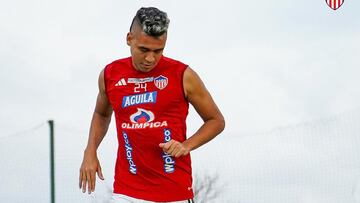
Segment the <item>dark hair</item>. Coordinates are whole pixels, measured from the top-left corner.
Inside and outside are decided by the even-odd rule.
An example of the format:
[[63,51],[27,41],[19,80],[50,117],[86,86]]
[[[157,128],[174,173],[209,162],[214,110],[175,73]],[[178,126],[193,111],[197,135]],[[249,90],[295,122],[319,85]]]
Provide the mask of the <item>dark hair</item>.
[[167,32],[168,27],[170,21],[166,13],[154,7],[141,7],[137,12],[131,24],[130,31],[131,31],[134,24],[136,23],[140,26],[141,26],[143,32],[150,36],[157,37],[162,35]]

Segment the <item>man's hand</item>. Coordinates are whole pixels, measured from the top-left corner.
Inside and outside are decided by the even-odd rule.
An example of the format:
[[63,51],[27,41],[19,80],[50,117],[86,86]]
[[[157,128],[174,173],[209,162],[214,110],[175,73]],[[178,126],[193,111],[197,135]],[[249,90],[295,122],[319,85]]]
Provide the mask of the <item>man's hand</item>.
[[80,190],[82,187],[82,192],[85,193],[86,191],[86,187],[87,185],[88,193],[94,192],[95,188],[96,177],[95,173],[97,173],[99,178],[104,181],[104,179],[99,161],[97,157],[96,152],[93,152],[93,153],[85,151],[83,160],[82,164],[80,168],[79,182],[79,186]]
[[162,148],[164,152],[172,156],[177,158],[181,156],[185,156],[185,155],[189,154],[190,150],[189,147],[185,146],[185,144],[172,139],[168,142],[164,143],[160,143],[159,146],[160,147]]

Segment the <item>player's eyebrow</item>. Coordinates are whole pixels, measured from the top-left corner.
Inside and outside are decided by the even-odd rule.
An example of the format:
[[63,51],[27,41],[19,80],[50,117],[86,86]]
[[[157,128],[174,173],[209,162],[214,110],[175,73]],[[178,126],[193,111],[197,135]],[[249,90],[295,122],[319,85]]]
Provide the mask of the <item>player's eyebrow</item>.
[[152,51],[156,52],[164,50],[164,48],[155,49],[153,50],[149,48],[142,46],[138,46],[139,49],[146,51]]

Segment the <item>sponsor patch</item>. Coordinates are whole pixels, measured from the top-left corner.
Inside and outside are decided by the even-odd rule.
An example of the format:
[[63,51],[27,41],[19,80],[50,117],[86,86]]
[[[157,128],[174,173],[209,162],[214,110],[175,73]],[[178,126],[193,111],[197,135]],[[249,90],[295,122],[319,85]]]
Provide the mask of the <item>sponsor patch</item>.
[[[167,173],[173,173],[175,170],[175,161],[168,153],[164,152],[162,152],[162,156],[164,163],[164,172]],[[171,131],[168,129],[164,129],[164,142],[166,143],[170,141],[171,139]]]
[[128,160],[129,166],[129,172],[133,174],[137,174],[137,169],[135,163],[134,164],[132,153],[133,149],[128,138],[128,137],[127,133],[123,131],[123,136],[125,144],[126,159]]
[[152,92],[147,92],[142,94],[138,94],[134,95],[124,96],[122,100],[122,107],[124,108],[135,105],[141,104],[152,103],[156,103],[157,93],[156,91]]
[[149,77],[145,78],[128,78],[127,82],[130,83],[142,83],[153,82],[154,78],[152,77]]
[[136,113],[130,115],[130,119],[131,123],[122,123],[122,125],[121,125],[123,129],[140,129],[153,128],[166,127],[167,125],[167,121],[159,121],[153,122],[155,119],[155,115],[151,111],[140,108],[138,108]]

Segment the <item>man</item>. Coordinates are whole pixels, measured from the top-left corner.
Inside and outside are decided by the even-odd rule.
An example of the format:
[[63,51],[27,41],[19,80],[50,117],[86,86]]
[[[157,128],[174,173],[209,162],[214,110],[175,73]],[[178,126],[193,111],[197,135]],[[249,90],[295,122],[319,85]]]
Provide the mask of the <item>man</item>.
[[[224,118],[199,77],[190,67],[178,61],[166,57],[162,55],[166,43],[169,20],[166,13],[152,7],[139,9],[131,24],[130,31],[127,35],[127,43],[130,47],[131,57],[126,58],[115,61],[106,66],[99,76],[99,91],[90,129],[88,143],[84,153],[83,161],[80,169],[79,186],[83,191],[94,192],[95,186],[96,172],[100,179],[104,179],[96,151],[107,131],[113,111],[115,112],[115,117],[119,144],[115,169],[115,174],[113,202],[192,202],[193,197],[190,152],[211,140],[224,129]],[[204,122],[197,132],[190,137],[186,138],[186,119],[189,103],[192,104]]]

